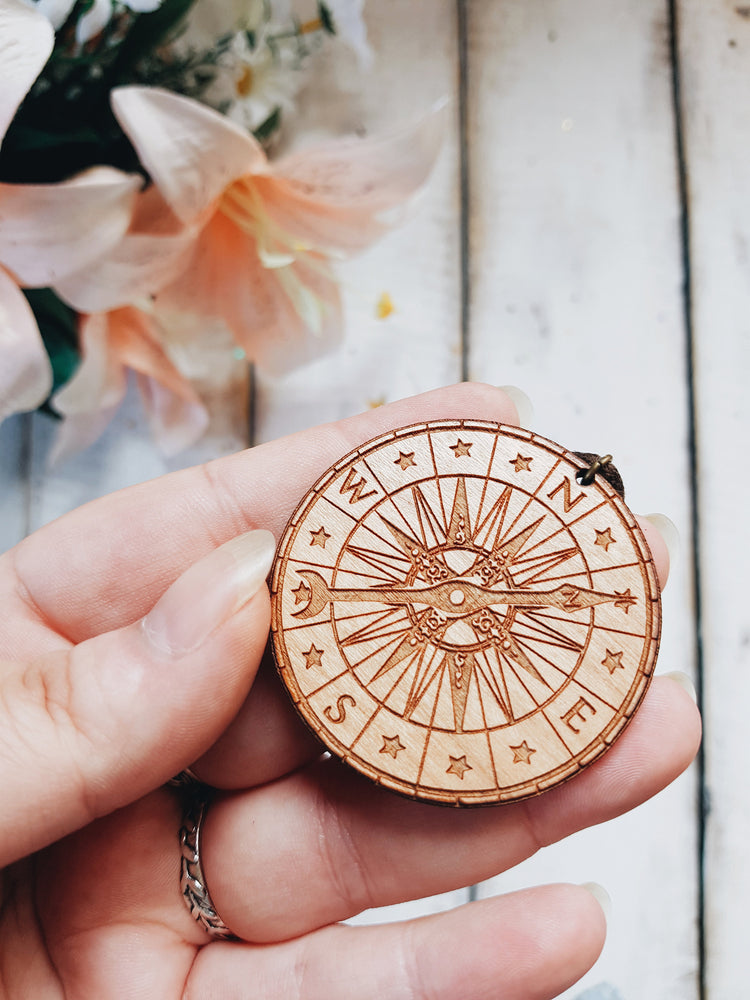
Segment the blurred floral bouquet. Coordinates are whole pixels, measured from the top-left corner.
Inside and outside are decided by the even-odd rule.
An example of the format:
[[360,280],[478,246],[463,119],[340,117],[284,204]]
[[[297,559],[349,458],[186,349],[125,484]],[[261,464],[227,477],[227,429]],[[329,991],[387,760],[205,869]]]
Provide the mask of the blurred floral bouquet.
[[385,229],[388,212],[405,201],[425,181],[440,145],[440,115],[432,114],[410,130],[379,138],[341,140],[274,159],[266,154],[300,85],[310,56],[328,43],[351,46],[364,70],[370,57],[362,16],[363,0],[320,1],[303,21],[284,3],[255,0],[85,0],[0,0],[0,413],[0,418],[41,405],[64,419],[56,449],[59,455],[87,445],[101,433],[125,395],[129,371],[135,373],[156,439],[171,454],[193,442],[205,429],[208,413],[186,373],[185,352],[196,330],[225,327],[246,357],[274,375],[306,362],[339,342],[342,328],[341,301],[331,263],[370,244]]

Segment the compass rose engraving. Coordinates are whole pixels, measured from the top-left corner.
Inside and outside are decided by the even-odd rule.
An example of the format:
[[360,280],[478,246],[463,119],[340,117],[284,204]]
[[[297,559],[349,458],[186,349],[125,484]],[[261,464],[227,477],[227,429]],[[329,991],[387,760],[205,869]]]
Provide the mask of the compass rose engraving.
[[[522,431],[478,422],[450,421],[398,431],[366,446],[336,466],[305,499],[282,540],[273,582],[274,647],[281,675],[302,715],[334,752],[388,787],[433,801],[467,804],[524,797],[571,775],[605,748],[628,721],[646,687],[658,646],[659,596],[651,557],[628,509],[606,482],[581,487],[576,478],[581,462],[558,446]],[[336,724],[324,709],[347,697],[347,717]],[[384,750],[383,734],[399,733],[399,751]],[[327,539],[310,554],[311,531]]]

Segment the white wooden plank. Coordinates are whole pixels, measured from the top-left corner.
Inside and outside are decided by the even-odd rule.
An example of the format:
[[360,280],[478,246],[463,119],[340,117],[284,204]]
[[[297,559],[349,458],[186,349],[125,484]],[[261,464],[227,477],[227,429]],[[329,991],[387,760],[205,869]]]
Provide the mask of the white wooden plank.
[[0,426],[0,552],[3,552],[17,543],[26,534],[28,493],[27,486],[27,462],[30,439],[30,417],[22,414],[6,420]]
[[[408,220],[364,255],[340,266],[346,316],[346,337],[339,351],[280,380],[258,378],[257,436],[264,441],[299,428],[362,411],[368,407],[460,379],[460,297],[458,149],[456,119],[457,57],[455,4],[449,0],[391,0],[366,5],[368,32],[375,54],[374,66],[367,77],[350,72],[350,92],[342,94],[336,84],[345,74],[345,52],[330,47],[301,103],[296,121],[305,134],[375,133],[414,122],[439,100],[452,97],[443,152],[427,188],[412,209]],[[385,291],[391,296],[396,311],[385,320],[376,319],[376,304]]]
[[750,104],[743,98],[750,86],[750,12],[745,4],[708,4],[687,0],[678,5],[688,173],[693,288],[702,593],[706,781],[710,808],[707,820],[705,870],[706,997],[715,1000],[747,994],[747,900],[750,896],[750,790],[746,777],[750,759],[747,735],[747,706],[750,695],[750,614],[744,576],[750,545],[750,527],[746,511],[747,466],[744,459],[750,421],[750,252],[750,199],[748,195],[748,148],[750,144]]
[[[471,247],[470,372],[492,382],[520,384],[536,403],[535,429],[576,449],[612,452],[627,484],[629,502],[636,511],[665,510],[689,544],[690,520],[684,342],[680,289],[679,202],[676,178],[666,6],[635,0],[614,7],[589,0],[556,0],[527,4],[469,3],[469,68]],[[603,882],[614,898],[614,911],[606,952],[591,974],[564,996],[575,997],[585,986],[608,980],[623,996],[649,1000],[686,1000],[697,996],[695,779],[693,774],[636,813],[545,852],[514,873],[481,889],[490,893],[526,882],[566,880]],[[661,670],[690,669],[693,659],[690,562],[677,564],[665,600]]]

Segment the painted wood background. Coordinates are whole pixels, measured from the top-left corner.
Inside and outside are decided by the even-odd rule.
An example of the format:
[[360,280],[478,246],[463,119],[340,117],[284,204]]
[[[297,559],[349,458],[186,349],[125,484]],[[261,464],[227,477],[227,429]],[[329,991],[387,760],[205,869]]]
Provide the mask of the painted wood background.
[[[214,418],[209,437],[176,462],[166,462],[153,450],[135,398],[94,448],[51,472],[45,464],[53,429],[44,418],[24,415],[0,426],[0,548],[85,500],[162,472],[461,378],[520,385],[536,403],[533,429],[575,448],[614,453],[634,510],[667,512],[681,532],[682,548],[665,595],[661,669],[692,672],[704,699],[705,758],[661,796],[627,817],[579,835],[488,884],[360,917],[389,920],[543,880],[600,881],[614,898],[608,942],[599,964],[565,998],[604,996],[593,988],[606,983],[621,1000],[725,1000],[746,995],[746,901],[750,896],[750,804],[746,712],[750,697],[750,611],[740,582],[750,547],[743,488],[750,370],[750,7],[725,0],[533,0],[369,0],[368,19],[376,66],[363,81],[345,63],[320,65],[298,111],[298,127],[328,132],[369,131],[412,119],[442,97],[450,98],[450,126],[437,171],[408,221],[369,253],[341,269],[349,322],[346,340],[337,354],[281,380],[253,377],[218,344],[205,360]],[[387,290],[396,310],[386,321],[376,319],[375,304]],[[339,73],[350,76],[351,90],[343,95],[333,82]]]

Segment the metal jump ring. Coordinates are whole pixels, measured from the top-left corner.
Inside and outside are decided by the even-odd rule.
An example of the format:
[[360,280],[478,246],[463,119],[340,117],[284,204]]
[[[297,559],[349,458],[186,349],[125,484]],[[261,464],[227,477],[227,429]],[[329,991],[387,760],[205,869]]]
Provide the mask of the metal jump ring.
[[581,485],[591,485],[594,481],[595,476],[603,469],[612,462],[612,455],[608,455],[597,457],[593,460],[588,468],[582,472],[578,478]]

